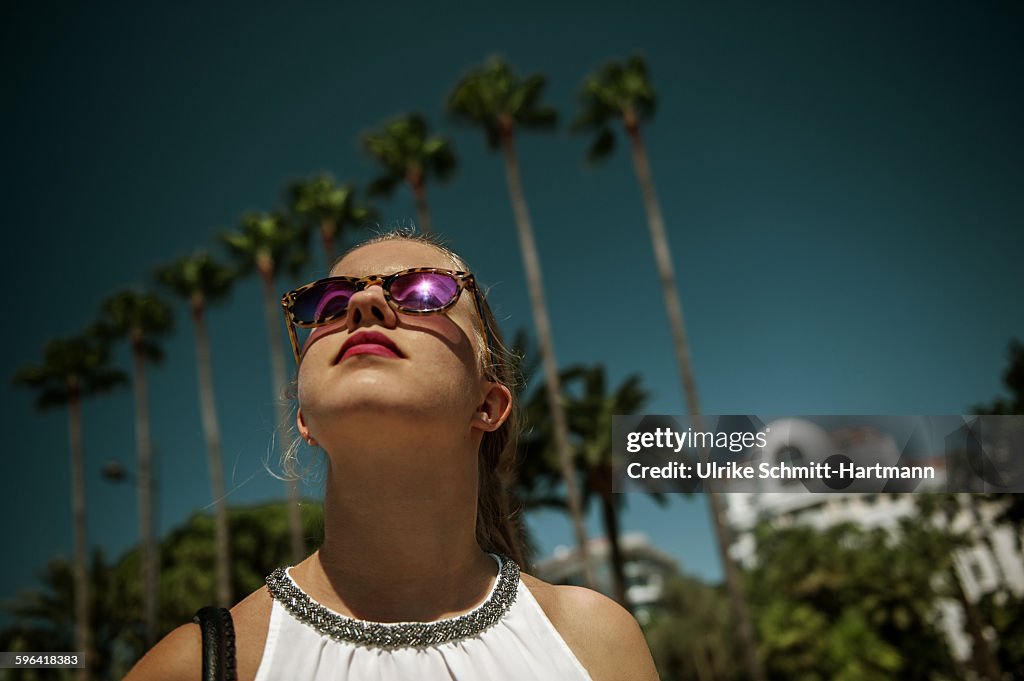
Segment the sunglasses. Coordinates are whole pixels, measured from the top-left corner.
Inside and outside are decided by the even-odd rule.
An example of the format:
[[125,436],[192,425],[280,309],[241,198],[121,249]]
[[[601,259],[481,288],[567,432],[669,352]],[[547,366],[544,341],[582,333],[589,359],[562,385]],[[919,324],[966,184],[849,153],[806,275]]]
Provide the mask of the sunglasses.
[[469,289],[473,296],[484,339],[492,361],[487,373],[492,376],[493,356],[492,334],[484,312],[485,302],[471,273],[437,268],[419,267],[399,271],[389,275],[372,275],[361,277],[334,276],[312,282],[284,294],[281,301],[296,362],[300,362],[302,354],[297,329],[310,329],[332,323],[346,315],[352,295],[374,285],[381,285],[386,300],[396,311],[416,315],[440,314],[454,305],[464,289]]

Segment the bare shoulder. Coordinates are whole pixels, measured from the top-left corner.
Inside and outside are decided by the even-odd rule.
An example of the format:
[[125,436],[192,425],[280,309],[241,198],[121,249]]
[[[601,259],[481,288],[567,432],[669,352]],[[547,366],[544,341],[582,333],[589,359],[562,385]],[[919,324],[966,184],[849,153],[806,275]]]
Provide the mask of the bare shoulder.
[[236,653],[238,681],[252,681],[255,677],[261,662],[267,637],[273,601],[268,589],[264,586],[254,592],[231,609],[236,635]]
[[202,648],[200,628],[197,624],[189,623],[180,626],[172,631],[147,652],[125,677],[125,681],[201,681],[201,662]]
[[629,612],[613,600],[595,591],[581,587],[553,585],[523,573],[521,579],[566,643],[595,681],[649,681],[658,679],[657,672],[644,636],[637,622]]
[[[202,645],[200,627],[192,622],[176,628],[155,645],[133,668],[126,677],[125,681],[201,681]],[[267,636],[272,600],[265,586],[230,608],[236,635],[236,650],[238,681],[252,681],[258,669]]]

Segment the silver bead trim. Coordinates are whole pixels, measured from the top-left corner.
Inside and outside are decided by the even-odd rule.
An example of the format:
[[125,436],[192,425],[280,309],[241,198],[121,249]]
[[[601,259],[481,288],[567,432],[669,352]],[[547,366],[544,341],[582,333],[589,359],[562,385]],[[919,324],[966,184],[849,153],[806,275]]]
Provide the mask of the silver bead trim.
[[334,639],[371,647],[388,649],[432,646],[475,636],[497,623],[515,601],[520,575],[520,567],[513,561],[501,555],[501,564],[493,591],[487,600],[469,613],[453,618],[430,622],[377,623],[355,619],[333,612],[312,599],[293,582],[282,567],[277,569],[265,579],[270,593],[294,616],[317,631]]

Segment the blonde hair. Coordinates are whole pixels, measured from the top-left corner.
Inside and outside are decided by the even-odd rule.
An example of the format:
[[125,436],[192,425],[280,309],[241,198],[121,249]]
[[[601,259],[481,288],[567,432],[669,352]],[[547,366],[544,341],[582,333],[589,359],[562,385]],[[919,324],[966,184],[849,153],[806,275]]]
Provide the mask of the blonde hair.
[[[479,308],[492,338],[481,337],[481,347],[485,348],[480,359],[480,371],[509,389],[514,398],[509,418],[495,431],[484,433],[480,447],[476,531],[476,540],[483,550],[507,556],[522,566],[527,566],[529,557],[522,518],[522,509],[515,492],[518,475],[518,439],[521,429],[521,416],[517,396],[520,383],[520,358],[504,344],[496,320],[481,288],[478,292]],[[383,242],[401,240],[422,243],[435,248],[451,260],[454,270],[471,271],[463,259],[435,238],[405,228],[378,234],[350,248],[332,264],[331,270],[347,255],[365,246]],[[283,458],[282,467],[287,476],[302,477],[297,457],[302,438],[296,437]]]

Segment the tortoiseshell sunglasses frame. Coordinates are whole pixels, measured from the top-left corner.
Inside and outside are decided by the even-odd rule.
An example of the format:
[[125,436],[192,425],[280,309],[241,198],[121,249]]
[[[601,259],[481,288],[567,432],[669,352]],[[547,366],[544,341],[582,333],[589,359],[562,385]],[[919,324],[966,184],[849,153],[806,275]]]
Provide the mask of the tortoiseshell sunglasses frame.
[[[317,322],[306,322],[296,319],[294,309],[297,297],[306,290],[326,282],[337,281],[345,281],[355,285],[355,293],[374,285],[381,285],[386,301],[395,311],[413,315],[426,315],[442,313],[457,303],[463,289],[470,289],[473,295],[484,341],[487,345],[489,357],[488,376],[493,377],[494,362],[493,335],[484,313],[484,301],[473,274],[461,271],[430,267],[407,268],[388,275],[369,275],[365,277],[336,276],[320,279],[301,286],[284,294],[281,302],[295,359],[298,365],[301,360],[301,351],[296,328],[314,328],[326,325],[338,320],[348,313],[347,305],[344,312],[329,316]],[[390,284],[400,276],[417,273],[437,273],[451,276],[457,283],[459,287],[453,299],[442,307],[428,310],[404,310],[390,295]]]

